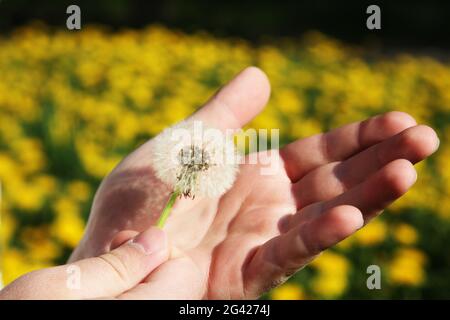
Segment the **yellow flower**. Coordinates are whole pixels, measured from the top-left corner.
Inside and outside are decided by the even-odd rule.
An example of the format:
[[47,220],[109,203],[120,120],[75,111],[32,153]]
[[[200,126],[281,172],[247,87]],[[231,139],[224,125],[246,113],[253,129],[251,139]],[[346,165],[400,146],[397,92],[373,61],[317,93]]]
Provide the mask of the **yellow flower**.
[[410,245],[415,243],[417,241],[418,237],[417,231],[412,226],[405,223],[404,223],[397,225],[393,230],[393,234],[396,240],[402,244],[406,245]]
[[70,182],[67,187],[68,192],[69,196],[78,201],[84,201],[88,200],[91,195],[91,188],[89,184],[83,181],[79,180],[75,180],[75,181]]
[[21,139],[12,144],[12,147],[18,159],[22,165],[22,170],[27,173],[42,170],[46,163],[45,157],[42,151],[41,141],[33,138],[24,138],[26,139]]
[[425,279],[424,265],[426,261],[425,255],[420,251],[416,249],[407,248],[403,248],[398,250],[394,257],[389,266],[389,277],[390,281],[396,284],[414,286],[420,285]]
[[44,174],[37,176],[34,180],[36,184],[39,189],[44,191],[47,194],[53,194],[55,191],[57,187],[57,180],[58,179],[53,176],[52,176]]
[[387,227],[384,221],[380,219],[375,219],[368,224],[363,228],[357,232],[353,236],[357,243],[364,245],[375,245],[380,243],[385,240],[387,233]]
[[[1,246],[4,245],[8,244],[11,237],[16,229],[17,225],[17,222],[13,217],[11,213],[0,200],[0,205],[1,210],[0,215],[0,253],[1,251]],[[1,200],[1,192],[0,194],[0,198]]]
[[289,134],[295,139],[308,137],[319,133],[322,132],[322,128],[320,122],[314,119],[308,118],[303,118],[302,120],[298,120],[293,122],[294,123],[290,126],[290,130]]
[[302,288],[299,285],[291,283],[286,283],[272,290],[270,295],[273,300],[300,300],[305,299],[305,295]]
[[3,280],[5,285],[13,281],[24,274],[32,271],[52,266],[48,263],[40,262],[31,260],[26,257],[23,252],[16,249],[8,249],[4,251],[3,258]]
[[22,231],[21,235],[21,239],[27,250],[26,252],[27,258],[33,261],[48,261],[49,263],[60,255],[61,251],[59,246],[51,239],[47,228],[39,227],[27,227]]
[[346,276],[335,274],[319,274],[314,280],[313,278],[312,287],[316,293],[325,298],[336,298],[343,294],[347,287],[348,281]]
[[84,222],[81,218],[78,205],[69,198],[62,198],[55,201],[54,208],[55,213],[56,217],[51,227],[52,234],[68,246],[73,248],[77,245],[83,234],[84,230]]
[[348,260],[343,256],[334,252],[327,250],[311,263],[310,266],[317,269],[318,273],[316,277],[312,281],[312,288],[316,293],[325,298],[335,298],[343,294],[347,288],[348,274],[350,267]]
[[294,90],[282,89],[277,92],[277,93],[274,97],[274,103],[283,113],[288,114],[290,113],[293,114],[301,112],[303,108],[303,100],[299,99],[298,94]]
[[8,199],[16,206],[14,207],[31,212],[35,212],[40,209],[43,205],[45,200],[45,190],[41,189],[38,185],[29,181],[16,180],[8,183],[6,191],[8,195]]
[[84,140],[80,138],[76,143],[78,151],[84,166],[85,170],[94,177],[101,178],[105,177],[119,162],[121,159],[117,156],[106,156],[102,146],[98,145],[93,142]]
[[329,250],[324,252],[309,265],[317,269],[322,273],[331,274],[341,274],[339,275],[346,274],[349,270],[349,264],[347,259],[343,256],[339,254]]

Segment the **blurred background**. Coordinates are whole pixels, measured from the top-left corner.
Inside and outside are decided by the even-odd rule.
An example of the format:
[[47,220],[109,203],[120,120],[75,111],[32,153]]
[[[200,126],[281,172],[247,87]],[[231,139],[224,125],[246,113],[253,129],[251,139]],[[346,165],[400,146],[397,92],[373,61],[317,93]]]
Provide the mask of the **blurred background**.
[[[176,0],[156,1],[46,1],[0,0],[0,178],[2,186],[1,221],[1,268],[5,284],[28,271],[64,262],[82,235],[94,193],[102,178],[130,151],[163,129],[193,112],[221,85],[247,65],[257,65],[269,75],[273,89],[269,106],[249,126],[259,128],[280,128],[282,144],[382,112],[397,110],[409,112],[420,122],[433,126],[441,138],[441,149],[428,160],[418,165],[419,179],[411,191],[384,214],[352,237],[322,255],[288,282],[264,296],[271,299],[450,298],[450,162],[450,2],[446,1],[310,1],[188,1]],[[82,31],[67,31],[66,26],[66,9],[71,3],[81,6]],[[366,8],[370,3],[381,6],[381,30],[366,29]],[[382,290],[368,290],[366,268],[373,264],[380,265],[382,273]]]

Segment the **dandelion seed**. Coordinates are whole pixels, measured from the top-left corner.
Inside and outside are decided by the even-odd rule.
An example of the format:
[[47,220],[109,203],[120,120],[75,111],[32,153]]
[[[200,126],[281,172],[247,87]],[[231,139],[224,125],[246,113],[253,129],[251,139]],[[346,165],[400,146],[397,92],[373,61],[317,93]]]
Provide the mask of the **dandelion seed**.
[[220,130],[207,127],[200,121],[185,121],[163,131],[154,141],[152,163],[158,178],[173,188],[173,193],[160,219],[167,219],[163,215],[168,215],[177,197],[181,196],[194,199],[197,195],[212,198],[220,196],[230,189],[236,177],[240,157],[231,138],[224,135]]

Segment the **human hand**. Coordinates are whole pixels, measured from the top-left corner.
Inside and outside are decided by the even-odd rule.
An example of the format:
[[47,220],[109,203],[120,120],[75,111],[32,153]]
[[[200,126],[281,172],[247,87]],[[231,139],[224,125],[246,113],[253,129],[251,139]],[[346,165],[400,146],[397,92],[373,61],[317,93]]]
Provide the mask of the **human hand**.
[[44,269],[28,273],[16,280],[0,291],[0,300],[5,299],[77,299],[120,298],[123,293],[139,284],[146,276],[169,257],[169,252],[165,233],[158,228],[152,227],[124,243],[116,242],[112,244],[113,250],[100,256],[77,261],[71,264]]
[[[155,299],[161,298],[210,299],[225,299],[256,298],[269,289],[283,282],[287,277],[301,268],[324,250],[352,234],[408,190],[416,180],[416,173],[412,164],[426,158],[438,148],[439,140],[431,128],[417,124],[408,114],[391,112],[321,134],[298,140],[282,148],[270,158],[279,168],[275,175],[260,175],[261,164],[243,164],[232,189],[218,199],[182,199],[177,202],[165,228],[174,249],[170,258],[152,273],[138,286],[126,293],[122,298]],[[170,189],[157,179],[151,166],[152,139],[124,159],[103,182],[96,194],[85,235],[72,257],[72,261],[108,252],[112,242],[126,239],[154,224],[169,196]],[[257,68],[247,68],[221,90],[202,108],[191,117],[221,129],[239,129],[260,112],[268,100],[270,87],[267,77]]]

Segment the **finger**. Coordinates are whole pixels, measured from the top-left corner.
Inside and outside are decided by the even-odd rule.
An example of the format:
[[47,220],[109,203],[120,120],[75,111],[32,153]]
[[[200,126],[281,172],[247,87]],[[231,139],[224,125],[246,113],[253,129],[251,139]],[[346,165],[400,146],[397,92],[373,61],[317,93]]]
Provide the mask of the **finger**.
[[302,139],[289,144],[279,151],[284,160],[287,173],[291,180],[295,182],[315,168],[328,163],[338,161],[342,161],[359,152],[416,124],[415,120],[409,115],[405,113],[393,111],[382,115],[379,115],[361,122],[356,122],[333,130],[327,133],[315,135],[308,138]]
[[339,196],[331,200],[324,203],[324,210],[336,206],[346,204],[352,205],[358,208],[363,214],[366,222],[368,221],[394,201],[399,198],[407,192],[415,182],[417,178],[417,174],[411,162],[403,159],[398,159],[391,162],[381,169],[365,182],[353,188]]
[[305,176],[293,186],[293,191],[296,196],[299,207],[303,207],[314,202],[329,200],[350,189],[366,179],[391,161],[402,158],[414,163],[421,161],[436,151],[439,145],[439,140],[433,129],[427,126],[419,125],[407,129],[398,134],[379,143],[342,162],[334,162],[318,168],[312,171]]
[[196,260],[186,256],[179,256],[181,257],[172,258],[164,264],[164,268],[159,268],[153,272],[141,283],[137,286],[121,295],[118,296],[119,299],[126,300],[175,300],[198,299],[203,299],[205,292],[205,280],[204,275],[208,274],[208,270],[199,265]]
[[270,84],[268,78],[259,68],[253,67],[248,67],[241,72],[233,79],[216,93],[208,102],[191,117],[190,119],[201,120],[212,126],[222,129],[239,129],[257,115],[265,107],[270,95]]
[[117,233],[112,240],[110,245],[110,249],[108,250],[113,250],[124,244],[126,242],[130,240],[139,234],[139,232],[132,230],[125,230]]
[[302,209],[286,221],[287,228],[293,228],[304,221],[313,218],[317,215],[334,207],[344,205],[349,205],[354,206],[362,212],[366,223],[394,201],[404,195],[415,182],[417,178],[417,174],[412,163],[404,159],[398,159],[391,162],[382,168],[362,183],[334,198],[328,201],[315,203],[308,206]]
[[113,297],[133,287],[143,280],[147,275],[168,258],[167,240],[163,231],[157,228],[152,227],[116,249],[101,256],[77,261],[72,264],[32,272],[20,278],[7,287],[1,292],[1,296],[5,295],[8,299],[85,299]]
[[291,275],[297,271],[309,262],[322,251],[334,245],[349,236],[363,226],[363,218],[361,213],[357,208],[350,206],[338,206],[327,210],[326,212],[303,224],[299,225],[287,232],[270,240],[259,248],[244,270],[245,287],[245,291],[248,297],[257,297],[261,294],[282,283]]

